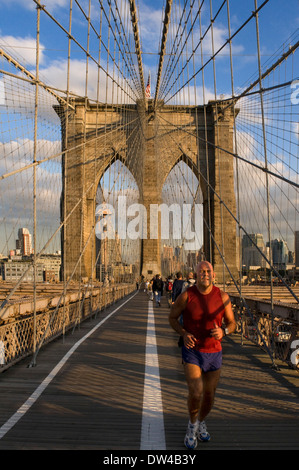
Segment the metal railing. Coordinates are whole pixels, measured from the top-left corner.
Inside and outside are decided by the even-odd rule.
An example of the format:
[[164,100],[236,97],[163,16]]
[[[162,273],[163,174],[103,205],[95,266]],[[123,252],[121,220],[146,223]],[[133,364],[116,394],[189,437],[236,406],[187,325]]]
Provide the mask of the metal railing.
[[7,322],[0,326],[0,373],[26,357],[34,353],[34,340],[38,346],[38,348],[63,335],[68,331],[92,316],[96,316],[101,311],[129,294],[135,290],[135,285],[129,284],[124,284],[106,288],[100,287],[92,290],[84,294],[84,298],[68,301],[55,308],[47,308],[42,312],[38,312],[35,322],[33,314]]
[[[243,339],[248,340],[263,350],[270,356],[274,368],[279,369],[276,359],[286,363],[290,368],[299,370],[299,324],[297,318],[299,314],[298,306],[279,306],[279,310],[286,309],[282,316],[272,315],[271,310],[265,301],[255,300],[249,301],[250,305],[250,309],[244,305],[241,298],[231,297],[233,308],[237,322],[237,326],[236,333],[241,335],[241,342],[243,345]],[[297,315],[293,315],[293,319],[287,315],[293,313],[295,309]],[[245,303],[248,304],[247,298]]]

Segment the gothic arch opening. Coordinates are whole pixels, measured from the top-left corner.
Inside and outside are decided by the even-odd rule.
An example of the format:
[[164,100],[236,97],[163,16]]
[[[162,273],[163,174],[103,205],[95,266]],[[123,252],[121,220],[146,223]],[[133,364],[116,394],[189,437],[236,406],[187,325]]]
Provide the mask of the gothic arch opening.
[[[198,178],[196,168],[193,163],[185,157],[180,157],[172,168],[165,180],[162,189],[162,202],[168,206],[170,217],[170,222],[169,239],[161,237],[161,262],[162,272],[164,276],[170,275],[174,276],[177,271],[181,271],[186,274],[190,271],[195,271],[198,261],[203,255],[203,197]],[[161,231],[163,236],[163,218],[160,224],[162,224]]]
[[132,174],[120,158],[115,158],[108,166],[100,178],[96,193],[96,209],[95,213],[96,231],[96,277],[101,281],[106,283],[129,282],[133,282],[135,278],[139,276],[140,268],[141,246],[141,239],[129,236],[128,226],[132,217],[132,212],[134,209],[134,205],[138,204],[140,196],[138,186]]

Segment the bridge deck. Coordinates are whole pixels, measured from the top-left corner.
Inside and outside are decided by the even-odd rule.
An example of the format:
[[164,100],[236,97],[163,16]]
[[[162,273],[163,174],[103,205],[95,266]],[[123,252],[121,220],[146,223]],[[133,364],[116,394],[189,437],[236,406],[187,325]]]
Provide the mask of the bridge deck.
[[[73,333],[48,345],[39,352],[36,367],[26,367],[30,359],[23,361],[0,375],[0,449],[4,449],[129,450],[140,449],[142,424],[146,336],[149,302],[144,292],[139,292],[127,302],[121,301],[100,314],[96,319],[87,320]],[[298,373],[282,365],[279,371],[273,370],[269,358],[261,351],[249,343],[241,346],[239,337],[234,335],[224,340],[224,365],[214,407],[207,422],[212,438],[209,443],[198,445],[198,451],[228,449],[238,450],[259,449],[298,449],[299,439],[298,420],[299,414],[298,391]],[[186,400],[187,393],[182,369],[176,335],[168,325],[168,308],[163,297],[162,306],[154,309],[156,334],[165,435],[165,449],[185,453],[183,439],[187,423]],[[59,370],[55,370],[41,394],[37,388],[75,343],[76,348]],[[107,314],[115,312],[79,345],[78,340],[88,334]],[[19,409],[32,394],[33,398],[26,406]],[[159,429],[156,438],[162,441]]]

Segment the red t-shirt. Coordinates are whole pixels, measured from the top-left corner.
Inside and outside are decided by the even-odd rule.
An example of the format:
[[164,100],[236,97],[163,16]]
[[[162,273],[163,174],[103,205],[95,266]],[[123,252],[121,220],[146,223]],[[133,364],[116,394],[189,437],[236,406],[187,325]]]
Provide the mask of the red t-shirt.
[[188,300],[187,305],[183,313],[183,324],[186,331],[194,335],[197,340],[194,349],[204,352],[217,352],[222,350],[221,341],[215,339],[210,335],[210,331],[215,328],[214,321],[217,326],[221,327],[224,314],[224,307],[219,287],[213,286],[211,292],[205,295],[200,293],[196,285],[195,285],[187,290],[188,296]]

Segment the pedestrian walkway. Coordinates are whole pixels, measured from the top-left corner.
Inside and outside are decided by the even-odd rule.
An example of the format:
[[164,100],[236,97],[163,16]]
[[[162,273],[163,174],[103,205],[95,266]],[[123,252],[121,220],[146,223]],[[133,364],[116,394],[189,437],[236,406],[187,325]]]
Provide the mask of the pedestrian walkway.
[[[188,419],[186,405],[187,391],[184,379],[176,333],[172,331],[168,323],[169,308],[164,296],[160,307],[156,307],[142,290],[98,314],[97,318],[85,321],[78,329],[44,347],[38,355],[36,367],[26,367],[30,362],[30,357],[0,375],[0,449],[56,450],[115,450],[164,449],[171,452],[186,452],[183,441]],[[212,441],[198,444],[197,451],[218,450],[282,449],[287,450],[298,449],[299,440],[298,421],[299,414],[298,393],[299,378],[297,372],[282,365],[279,371],[273,370],[267,355],[250,343],[241,346],[239,337],[234,335],[223,340],[224,365],[214,407],[207,422]]]

